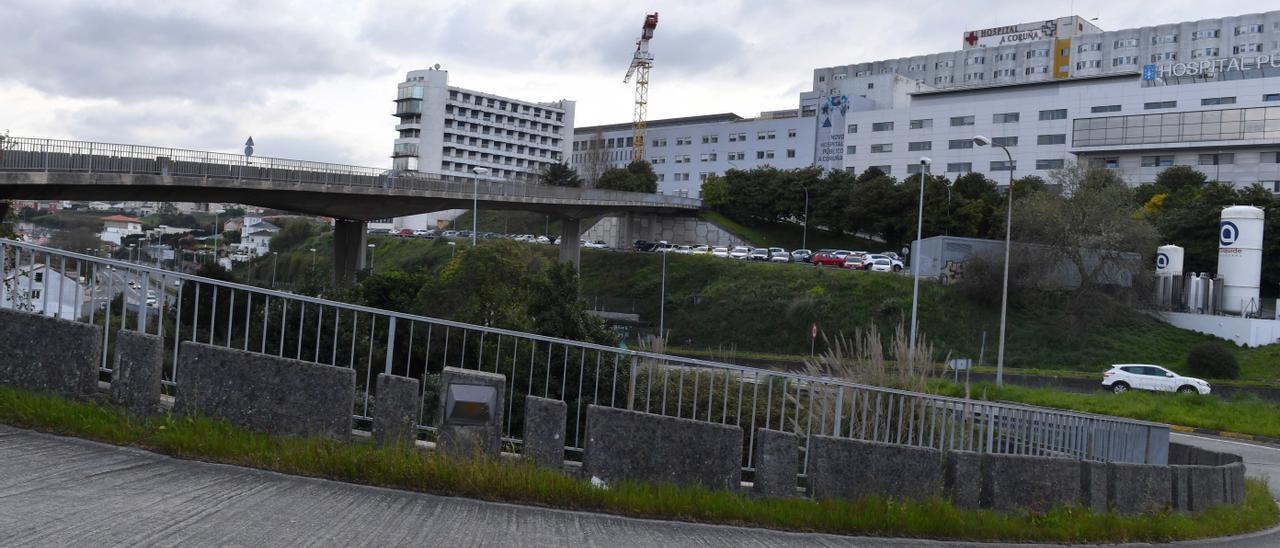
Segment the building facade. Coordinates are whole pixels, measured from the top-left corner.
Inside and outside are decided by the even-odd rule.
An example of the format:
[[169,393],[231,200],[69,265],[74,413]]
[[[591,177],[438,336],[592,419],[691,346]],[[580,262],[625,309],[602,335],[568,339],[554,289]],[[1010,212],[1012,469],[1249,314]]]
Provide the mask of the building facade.
[[[918,173],[921,156],[933,159],[928,171],[952,176],[974,170],[1003,183],[1013,168],[1016,175],[1043,176],[1071,161],[1083,161],[1118,170],[1132,185],[1152,181],[1161,170],[1173,165],[1191,165],[1215,178],[1242,186],[1257,183],[1280,193],[1280,11],[1106,32],[1076,17],[964,33],[960,51],[815,69],[812,90],[801,95],[801,112],[816,114],[817,163],[828,168],[861,171],[874,166],[897,177]],[[973,136],[982,135],[1007,148],[1013,158],[1012,165],[1001,150],[974,147]]]
[[[761,113],[757,118],[745,118],[729,113],[649,121],[646,125],[646,156],[658,177],[659,193],[698,198],[702,181],[713,175],[721,175],[728,169],[745,170],[765,166],[787,169],[811,166],[814,160],[814,118],[802,117],[797,109]],[[633,142],[632,123],[575,128],[570,162],[581,177],[593,182],[605,169],[625,167],[631,161]]]
[[[448,85],[448,71],[433,68],[408,72],[405,82],[398,83],[394,114],[398,119],[392,154],[393,169],[418,171],[426,174],[476,177],[475,168],[484,168],[489,171],[483,178],[532,183],[545,166],[567,160],[571,149],[575,102],[570,100],[547,102],[525,101]],[[443,214],[418,215],[396,220],[396,228],[434,228],[437,217],[456,218],[457,211]]]

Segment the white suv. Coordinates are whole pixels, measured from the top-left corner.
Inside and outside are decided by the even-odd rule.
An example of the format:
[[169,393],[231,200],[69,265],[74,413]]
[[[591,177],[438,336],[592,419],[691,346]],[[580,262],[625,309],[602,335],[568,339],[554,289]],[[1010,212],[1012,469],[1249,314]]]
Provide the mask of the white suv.
[[1168,392],[1208,394],[1212,391],[1209,383],[1200,379],[1181,376],[1163,367],[1146,364],[1118,364],[1103,373],[1102,385],[1117,394],[1125,392],[1130,389],[1136,389]]

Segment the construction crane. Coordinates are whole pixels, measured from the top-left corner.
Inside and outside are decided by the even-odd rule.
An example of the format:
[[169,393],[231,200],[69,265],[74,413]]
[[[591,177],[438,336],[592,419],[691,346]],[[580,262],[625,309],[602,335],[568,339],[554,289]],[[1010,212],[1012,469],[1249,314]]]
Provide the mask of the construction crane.
[[649,72],[653,62],[653,57],[648,48],[658,21],[658,12],[646,15],[642,29],[642,33],[636,44],[636,49],[631,63],[624,78],[624,83],[629,82],[634,73],[636,77],[635,84],[635,103],[634,108],[632,161],[645,160],[645,136],[647,113],[647,100],[649,80]]

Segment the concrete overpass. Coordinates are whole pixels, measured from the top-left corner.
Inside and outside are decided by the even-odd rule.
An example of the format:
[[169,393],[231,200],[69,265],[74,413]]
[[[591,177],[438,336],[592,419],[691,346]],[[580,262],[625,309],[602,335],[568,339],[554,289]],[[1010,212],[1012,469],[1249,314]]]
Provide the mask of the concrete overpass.
[[87,200],[239,203],[335,218],[335,282],[347,284],[364,265],[367,221],[451,209],[470,209],[474,199],[482,210],[521,210],[554,215],[562,220],[560,260],[577,261],[582,219],[613,213],[640,213],[666,215],[691,215],[701,207],[701,200],[652,194],[560,187],[479,179],[473,176],[440,176],[347,165],[148,146],[18,137],[7,138],[0,146],[0,198],[47,200]]

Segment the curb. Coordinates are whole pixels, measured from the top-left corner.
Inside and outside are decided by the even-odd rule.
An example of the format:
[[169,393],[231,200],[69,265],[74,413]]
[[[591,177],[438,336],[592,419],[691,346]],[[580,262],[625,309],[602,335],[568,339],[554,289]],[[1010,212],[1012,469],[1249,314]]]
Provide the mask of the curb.
[[1187,434],[1196,434],[1207,435],[1230,439],[1259,442],[1276,445],[1280,445],[1280,438],[1273,437],[1216,430],[1183,426],[1179,425],[1170,425],[1170,430],[1176,432]]

